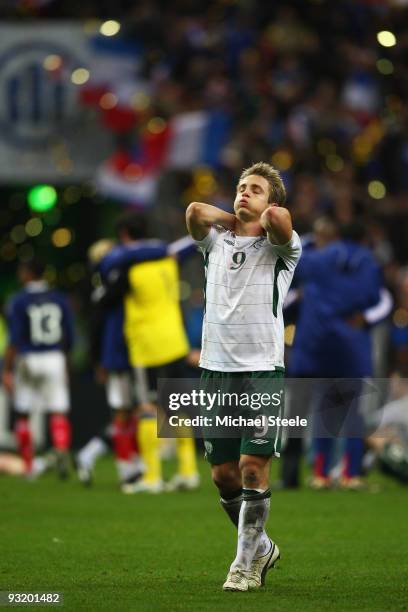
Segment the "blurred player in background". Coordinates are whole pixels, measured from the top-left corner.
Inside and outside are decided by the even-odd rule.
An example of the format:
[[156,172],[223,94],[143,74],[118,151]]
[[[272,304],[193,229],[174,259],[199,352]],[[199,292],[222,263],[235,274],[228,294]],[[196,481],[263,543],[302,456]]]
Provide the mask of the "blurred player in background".
[[[381,319],[390,312],[391,305],[386,298],[380,300],[381,274],[372,254],[363,243],[365,235],[364,227],[358,222],[341,227],[340,235],[335,223],[328,219],[321,219],[316,225],[316,249],[313,244],[305,248],[295,274],[295,280],[300,284],[301,297],[294,341],[290,357],[290,375],[295,378],[354,379],[354,397],[348,407],[347,422],[349,434],[345,441],[341,484],[347,488],[356,488],[361,485],[364,425],[359,406],[361,386],[356,379],[373,376],[373,365],[370,326]],[[331,481],[329,473],[332,465],[335,423],[345,405],[337,408],[329,418],[328,391],[320,385],[317,395],[294,397],[291,409],[297,415],[301,409],[296,407],[297,402],[305,403],[312,400],[318,403],[315,410],[314,473],[312,484],[316,489],[330,486]],[[302,439],[288,439],[283,459],[283,485],[289,487],[298,487],[299,469],[302,452]],[[333,423],[322,424],[325,419],[331,419]],[[367,309],[380,306],[373,311]],[[319,436],[319,432],[328,432]]]
[[396,300],[395,309],[392,320],[391,336],[392,368],[406,368],[408,362],[408,268],[404,267],[400,272],[397,279],[396,294]]
[[49,452],[42,456],[35,456],[32,461],[32,466],[31,473],[27,475],[26,464],[21,456],[14,453],[6,452],[0,452],[0,475],[23,476],[27,476],[30,478],[36,478],[55,467],[56,463],[56,459],[54,455]]
[[[190,238],[179,240],[167,246],[163,242],[146,240],[148,233],[147,219],[141,213],[124,214],[118,223],[118,232],[122,245],[101,261],[101,272],[110,276],[115,268],[125,271],[126,290],[124,300],[124,332],[131,364],[136,380],[138,407],[138,437],[140,450],[146,469],[143,479],[138,482],[124,486],[123,491],[131,494],[141,492],[159,493],[164,489],[160,453],[160,442],[157,436],[157,378],[178,378],[186,376],[185,359],[189,352],[189,347],[183,324],[178,292],[178,268],[176,259],[182,258],[196,250]],[[167,486],[167,490],[196,488],[199,484],[194,441],[191,437],[180,437],[175,440],[178,463],[178,472]],[[164,248],[161,259],[142,262],[133,256],[136,251],[149,244]]]
[[70,407],[67,362],[66,354],[71,349],[73,341],[73,322],[68,303],[64,295],[55,289],[51,289],[43,278],[44,266],[41,261],[33,260],[20,264],[18,272],[19,279],[24,288],[12,298],[8,306],[7,319],[9,334],[9,342],[4,359],[3,376],[3,383],[7,391],[12,394],[14,407],[17,414],[15,429],[18,450],[25,463],[25,471],[28,476],[33,472],[33,445],[29,417],[34,410],[41,409],[50,413],[49,425],[51,439],[57,458],[57,469],[61,479],[68,475],[68,452],[71,442],[71,426],[67,415]]
[[193,290],[190,297],[190,301],[185,318],[185,323],[186,331],[191,349],[187,358],[188,372],[189,377],[199,377],[201,372],[199,367],[202,339],[202,328],[204,312],[204,302],[202,289],[197,288]]
[[368,446],[374,454],[382,471],[406,485],[408,484],[408,363],[392,375],[390,382],[390,399],[379,411],[375,430],[366,441]]
[[[203,384],[220,379],[220,385],[228,385],[232,380],[258,382],[263,379],[268,386],[283,378],[284,364],[284,332],[282,306],[301,252],[300,238],[292,229],[292,221],[288,210],[282,207],[286,198],[285,188],[278,172],[270,164],[258,163],[243,171],[238,182],[233,215],[208,204],[192,203],[187,210],[187,227],[204,254],[206,271],[206,293],[201,362]],[[223,589],[230,591],[246,591],[264,584],[266,572],[279,559],[279,548],[265,533],[270,503],[269,473],[271,458],[279,455],[279,434],[275,431],[275,438],[206,439],[206,455],[212,467],[212,476],[221,496],[221,504],[234,524],[238,527],[237,555],[231,566]]]
[[[134,385],[134,375],[137,370],[140,384],[140,368],[131,372],[124,366],[128,359],[128,349],[123,340],[123,300],[129,289],[130,269],[139,267],[143,262],[166,258],[173,266],[173,257],[180,261],[197,250],[190,237],[182,238],[168,245],[158,240],[146,240],[147,232],[147,219],[139,213],[125,213],[117,226],[123,242],[103,257],[98,266],[101,276],[106,280],[103,292],[96,296],[100,305],[115,306],[115,312],[110,313],[105,334],[106,342],[101,343],[105,367],[101,371],[108,370],[117,377],[121,368],[121,378],[126,377],[127,384]],[[184,360],[171,365],[161,364],[160,354],[167,358],[165,343],[181,336],[177,320],[176,327],[170,332],[153,335],[151,342],[157,346],[155,358],[160,362],[160,370],[153,367],[148,369],[149,384],[149,401],[146,401],[145,377],[139,386],[143,400],[137,411],[143,416],[138,423],[138,437],[141,441],[141,454],[148,468],[146,476],[137,487],[131,482],[124,483],[122,490],[128,493],[135,493],[140,491],[159,492],[163,489],[160,458],[161,446],[156,434],[156,416],[157,406],[150,401],[156,397],[157,377],[186,376]],[[198,487],[199,479],[196,464],[194,441],[189,438],[177,438],[175,447],[178,460],[178,472],[166,486],[166,490],[191,489]],[[81,451],[79,456],[81,465],[88,464],[107,449],[106,436],[96,436]],[[152,304],[143,305],[139,311],[142,321],[144,313],[151,328],[160,325],[155,317],[157,313],[151,317]],[[149,276],[145,276],[143,280],[154,292],[157,288],[157,299],[163,301],[163,294],[159,285],[149,283]],[[169,323],[172,313],[173,303],[169,312],[165,306],[164,311]],[[117,398],[119,389],[123,391],[125,386],[115,386]],[[131,238],[123,227],[131,228],[130,233],[136,238]],[[120,365],[114,356],[120,356]],[[114,364],[117,371],[111,372]],[[170,328],[175,323],[172,318]],[[82,472],[86,477],[86,469]]]
[[[93,308],[91,326],[91,355],[96,366],[97,380],[105,385],[107,401],[113,413],[111,426],[100,435],[93,437],[77,455],[78,473],[79,478],[86,486],[92,482],[92,473],[97,458],[107,452],[110,442],[112,443],[119,479],[121,486],[135,482],[143,473],[143,463],[140,459],[136,442],[136,421],[134,410],[136,402],[133,376],[128,356],[128,352],[123,333],[124,314],[123,309],[123,296],[127,289],[127,270],[115,267],[116,246],[113,241],[105,239],[97,242],[89,248],[88,258],[95,271],[99,273],[101,283],[92,294]],[[167,250],[161,245],[142,245],[132,251],[132,261],[136,262],[164,256]],[[109,261],[112,266],[108,274],[104,274]],[[106,267],[100,265],[103,260]]]

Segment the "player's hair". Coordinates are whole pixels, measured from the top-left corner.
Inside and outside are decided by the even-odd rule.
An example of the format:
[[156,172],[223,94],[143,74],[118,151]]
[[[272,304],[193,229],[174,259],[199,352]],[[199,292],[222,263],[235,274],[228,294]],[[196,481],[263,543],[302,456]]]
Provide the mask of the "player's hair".
[[140,239],[147,238],[149,233],[148,224],[148,220],[145,214],[138,212],[129,211],[122,214],[119,218],[116,224],[116,229],[118,233],[124,230],[128,233],[131,238],[135,240]]
[[36,279],[40,279],[44,276],[45,270],[45,266],[44,262],[36,257],[34,257],[24,262],[20,262],[19,267],[26,270]]
[[115,244],[114,240],[108,239],[100,239],[94,243],[90,246],[87,253],[89,262],[95,267],[103,258],[106,255],[114,248]]
[[281,205],[285,204],[286,198],[286,190],[279,171],[269,164],[265,162],[258,162],[243,170],[238,181],[240,182],[245,178],[251,175],[256,175],[264,178],[269,182],[270,190],[268,201]]

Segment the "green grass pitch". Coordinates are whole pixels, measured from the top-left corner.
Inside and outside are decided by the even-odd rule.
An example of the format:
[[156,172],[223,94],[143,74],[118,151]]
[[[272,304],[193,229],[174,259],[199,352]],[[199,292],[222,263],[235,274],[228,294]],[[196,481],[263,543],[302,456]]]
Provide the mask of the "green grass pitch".
[[[59,482],[52,473],[33,483],[6,477],[0,478],[1,538],[0,591],[61,591],[64,596],[64,609],[75,612],[80,610],[121,612],[152,610],[258,611],[375,610],[408,610],[408,490],[376,474],[371,475],[371,490],[357,493],[336,491],[331,492],[293,491],[273,493],[268,531],[280,546],[282,557],[279,568],[269,571],[266,587],[258,591],[246,593],[223,593],[221,587],[235,551],[235,531],[219,506],[217,495],[210,482],[208,466],[200,462],[204,485],[199,492],[126,496],[118,493],[113,465],[109,459],[98,465],[95,487],[85,491],[73,476],[68,482]],[[33,606],[37,610],[51,607]]]

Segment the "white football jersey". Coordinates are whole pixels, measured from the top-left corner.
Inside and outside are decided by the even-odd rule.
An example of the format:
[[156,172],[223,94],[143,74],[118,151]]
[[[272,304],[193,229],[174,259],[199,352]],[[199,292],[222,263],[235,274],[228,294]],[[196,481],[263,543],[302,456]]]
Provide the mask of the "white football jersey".
[[222,228],[212,227],[208,235],[197,243],[204,256],[206,277],[205,292],[205,311],[203,325],[200,366],[206,369],[220,371],[268,371],[284,368],[284,328],[282,305],[291,283],[294,271],[302,250],[299,236],[294,230],[291,239],[286,245],[273,245],[264,237],[237,236],[233,233]]

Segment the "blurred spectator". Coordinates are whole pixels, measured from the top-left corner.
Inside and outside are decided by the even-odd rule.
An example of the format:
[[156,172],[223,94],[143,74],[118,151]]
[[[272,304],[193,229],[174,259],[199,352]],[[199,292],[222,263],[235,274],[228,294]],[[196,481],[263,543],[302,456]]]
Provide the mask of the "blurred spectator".
[[393,367],[397,369],[401,367],[405,368],[408,363],[408,269],[403,269],[400,274],[397,287],[397,296],[396,307],[393,314],[392,321],[391,337],[392,363]]

